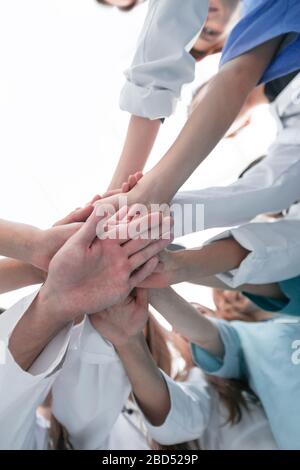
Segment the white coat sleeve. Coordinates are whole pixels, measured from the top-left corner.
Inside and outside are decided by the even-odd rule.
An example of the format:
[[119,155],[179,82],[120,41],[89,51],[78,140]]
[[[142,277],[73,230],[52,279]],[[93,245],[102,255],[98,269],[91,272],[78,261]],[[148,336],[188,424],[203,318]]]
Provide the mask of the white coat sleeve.
[[278,282],[298,276],[300,273],[300,219],[283,219],[279,221],[271,223],[251,223],[231,230],[221,234],[209,240],[207,243],[226,238],[232,237],[242,246],[250,252],[238,268],[227,273],[218,274],[218,277],[227,285],[234,288],[246,284],[262,284]]
[[126,82],[120,96],[120,108],[134,115],[147,118],[153,120],[170,116],[175,109],[183,85],[194,80],[195,61],[189,52],[201,31],[208,12],[208,0],[150,0],[148,13],[138,43],[131,67],[125,72]]
[[43,401],[47,395],[55,379],[58,375],[69,343],[71,326],[64,328],[45,348],[28,371],[24,371],[15,361],[8,348],[9,339],[16,325],[34,300],[36,293],[23,299],[0,316],[0,420],[1,424],[0,431],[0,449],[17,450],[31,450],[36,449],[36,409]]
[[[300,199],[300,145],[285,144],[279,142],[271,147],[266,158],[246,173],[243,178],[226,187],[216,187],[200,190],[178,192],[172,203],[180,205],[181,209],[187,204],[192,206],[194,221],[197,214],[202,214],[202,230],[217,227],[229,227],[239,225],[250,221],[260,214],[272,212],[278,212],[288,208]],[[184,236],[194,230],[195,224],[185,224],[183,231]]]
[[191,374],[186,382],[176,382],[162,372],[169,390],[171,402],[171,409],[164,423],[160,426],[152,426],[145,417],[145,423],[150,437],[162,445],[173,445],[193,440],[200,439],[203,434],[208,428],[212,407],[212,401],[208,385],[202,373],[199,369],[193,369]]
[[107,449],[109,436],[113,426],[117,420],[128,398],[131,388],[126,374],[118,355],[111,344],[106,341],[97,333],[86,316],[77,344],[70,348],[66,357],[62,372],[53,387],[53,412],[58,421],[64,425],[68,431],[70,442],[75,450],[88,450]]

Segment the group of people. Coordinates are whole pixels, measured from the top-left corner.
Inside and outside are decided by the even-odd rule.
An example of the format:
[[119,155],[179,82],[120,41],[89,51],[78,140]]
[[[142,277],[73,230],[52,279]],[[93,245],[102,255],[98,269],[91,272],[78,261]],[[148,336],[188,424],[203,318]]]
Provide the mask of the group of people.
[[[300,2],[293,0],[149,0],[148,12],[131,66],[126,72],[126,82],[121,94],[120,105],[131,117],[123,151],[107,192],[70,214],[47,230],[0,220],[0,267],[0,293],[27,285],[43,284],[38,290],[0,315],[0,449],[137,449],[252,450],[300,449],[300,374],[300,237],[299,203],[300,199]],[[254,163],[230,186],[181,192],[181,186],[227,133],[240,129],[252,107],[267,101],[278,124],[277,136],[267,155]],[[183,84],[193,81],[196,62],[220,50],[222,54],[219,72],[195,94],[187,121],[175,142],[158,163],[146,174],[142,173],[162,123],[174,112]],[[204,228],[233,227],[200,247],[175,251],[170,249],[172,216],[165,211],[153,209],[156,205],[191,205],[190,217],[194,219],[200,203],[204,208]],[[200,304],[189,304],[170,287],[182,281],[213,287],[216,310],[211,312]],[[128,11],[142,2],[134,0],[96,1]],[[158,311],[173,327],[172,332],[165,330],[152,315],[149,306]],[[146,214],[136,208],[142,205],[150,209]],[[114,207],[118,215],[112,215],[107,207]]]

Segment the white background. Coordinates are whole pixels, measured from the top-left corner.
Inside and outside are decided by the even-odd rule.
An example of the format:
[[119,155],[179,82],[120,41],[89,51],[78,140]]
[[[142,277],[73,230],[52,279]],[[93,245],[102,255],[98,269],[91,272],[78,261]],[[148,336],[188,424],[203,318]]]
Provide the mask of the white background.
[[[102,7],[93,0],[0,0],[0,147],[1,169],[0,200],[1,218],[29,223],[45,228],[74,208],[85,203],[95,194],[105,191],[118,160],[124,138],[128,116],[118,109],[119,94],[123,83],[123,71],[130,63],[138,33],[142,26],[146,8],[146,3],[127,15],[115,9]],[[234,141],[223,141],[208,160],[198,169],[186,184],[184,188],[192,188],[226,184],[234,180],[242,169],[251,161],[265,152],[275,134],[275,125],[266,108],[256,113],[254,125],[245,131]],[[186,117],[186,107],[193,87],[217,71],[218,56],[209,59],[197,67],[197,78],[195,84],[184,89],[183,100],[178,107],[176,115],[165,123],[150,161],[149,167],[160,158],[176,136]],[[211,305],[211,297],[208,289],[183,285],[178,288],[188,299]],[[188,246],[197,246],[216,231],[189,236],[183,242]],[[0,306],[8,307],[24,293],[15,292],[0,297]]]

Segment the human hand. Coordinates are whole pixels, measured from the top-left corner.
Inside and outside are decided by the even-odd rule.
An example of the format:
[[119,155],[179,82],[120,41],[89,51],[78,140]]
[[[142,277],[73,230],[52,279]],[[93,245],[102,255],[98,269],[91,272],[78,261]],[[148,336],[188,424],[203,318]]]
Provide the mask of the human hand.
[[[78,316],[86,313],[91,314],[101,311],[125,300],[131,291],[153,272],[158,263],[157,254],[171,242],[168,238],[154,240],[150,238],[149,226],[149,222],[163,226],[164,221],[170,225],[170,221],[160,218],[154,213],[147,217],[148,224],[145,224],[145,217],[128,223],[126,234],[134,233],[137,226],[146,227],[140,236],[146,235],[145,238],[130,239],[129,235],[124,239],[109,239],[109,232],[106,239],[96,238],[96,232],[100,219],[97,215],[95,210],[84,225],[67,241],[50,262],[48,276],[44,289],[55,305],[54,311],[62,312],[67,321],[71,321]],[[119,235],[118,226],[115,233]],[[125,233],[124,226],[121,233]]]
[[95,200],[93,204],[95,207],[101,205],[101,204],[110,205],[116,210],[120,209],[123,205],[127,205],[127,198],[124,198],[124,194],[128,193],[137,185],[139,181],[143,176],[143,172],[137,172],[133,175],[129,175],[127,182],[124,182],[120,188],[108,191],[96,200]]
[[32,264],[36,267],[46,272],[48,271],[48,267],[51,260],[56,253],[71,236],[77,231],[93,212],[94,208],[93,204],[101,198],[101,196],[97,195],[84,207],[76,209],[63,218],[56,222],[51,228],[44,230],[37,230],[33,246]]
[[109,190],[101,196],[101,199],[103,199],[116,195],[123,193],[127,193],[133,189],[137,184],[139,180],[143,177],[143,173],[140,171],[134,174],[129,176],[127,182],[124,182],[120,188],[119,189]]
[[124,346],[126,344],[143,330],[148,320],[148,295],[147,290],[137,288],[129,296],[123,303],[111,307],[97,314],[90,315],[90,321],[99,334],[112,343],[116,347]]
[[216,307],[216,317],[223,318],[229,320],[239,320],[251,310],[251,301],[245,297],[242,293],[235,291],[215,289],[213,291],[213,299],[215,303]]
[[167,250],[163,250],[159,255],[159,263],[151,275],[140,284],[139,287],[150,289],[162,289],[170,286],[184,281],[184,272],[181,261],[180,252],[172,252]]

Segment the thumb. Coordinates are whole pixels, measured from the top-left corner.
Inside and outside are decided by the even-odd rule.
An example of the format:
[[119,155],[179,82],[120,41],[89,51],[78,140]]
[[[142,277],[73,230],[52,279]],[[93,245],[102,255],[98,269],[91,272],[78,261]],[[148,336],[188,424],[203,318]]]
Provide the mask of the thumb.
[[136,287],[136,303],[141,306],[146,307],[148,304],[148,291],[149,290],[138,287],[137,289]]
[[97,226],[100,221],[102,217],[98,216],[97,214],[97,210],[96,208],[90,216],[73,238],[74,240],[76,236],[76,238],[77,242],[87,246],[91,246],[97,235]]

